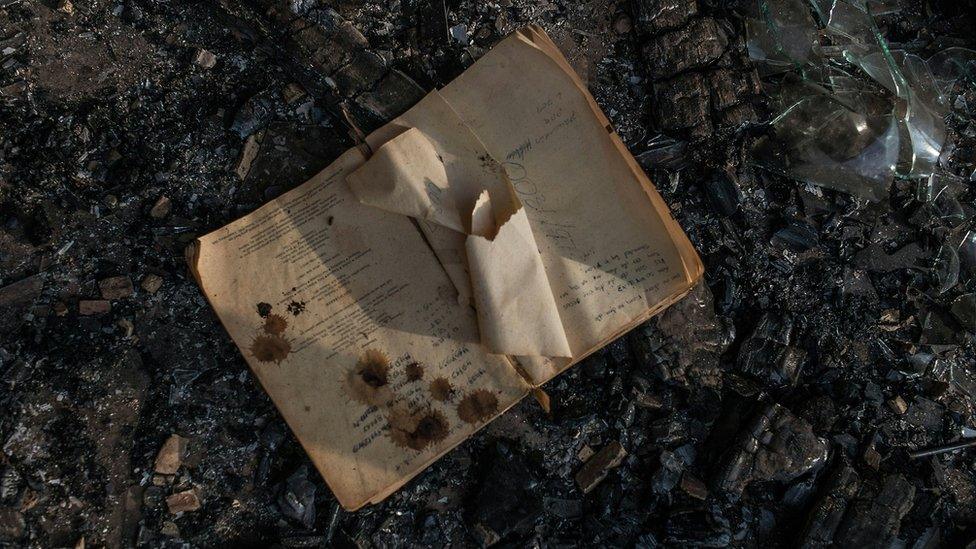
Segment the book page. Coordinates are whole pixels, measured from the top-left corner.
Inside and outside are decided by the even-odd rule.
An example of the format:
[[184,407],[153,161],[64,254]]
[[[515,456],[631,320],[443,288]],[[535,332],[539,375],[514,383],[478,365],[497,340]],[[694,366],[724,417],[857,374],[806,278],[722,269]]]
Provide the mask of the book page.
[[410,218],[359,203],[345,184],[345,176],[365,162],[361,152],[353,148],[313,179],[241,219],[199,239],[189,258],[198,282],[231,337],[344,508],[351,510],[380,500],[525,395],[529,388],[507,357],[489,354],[481,344],[474,310],[458,304],[452,283]]
[[699,258],[654,189],[566,61],[540,29],[532,26],[505,39],[439,92],[492,155],[502,162],[526,210],[573,354],[573,359],[518,359],[535,384],[539,384],[686,294],[703,273]]

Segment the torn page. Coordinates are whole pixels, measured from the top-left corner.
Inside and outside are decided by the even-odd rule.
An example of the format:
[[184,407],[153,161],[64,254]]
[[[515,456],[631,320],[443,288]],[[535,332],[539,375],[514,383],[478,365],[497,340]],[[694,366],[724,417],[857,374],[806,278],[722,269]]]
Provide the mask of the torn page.
[[[452,230],[459,225],[464,228],[452,242],[466,258],[483,343],[491,353],[553,357],[570,357],[570,349],[535,241],[521,205],[502,168],[448,109],[436,113],[436,123],[417,120],[421,126],[407,129],[379,147],[366,163],[347,178],[351,189],[363,203],[413,217]],[[442,106],[439,96],[433,94],[426,104]]]
[[189,261],[208,300],[257,377],[343,506],[349,510],[380,500],[526,394],[529,388],[506,357],[488,353],[480,343],[477,321],[471,308],[457,304],[451,282],[408,217],[360,204],[347,187],[344,177],[363,163],[362,153],[353,148],[313,179],[237,221],[198,240]]

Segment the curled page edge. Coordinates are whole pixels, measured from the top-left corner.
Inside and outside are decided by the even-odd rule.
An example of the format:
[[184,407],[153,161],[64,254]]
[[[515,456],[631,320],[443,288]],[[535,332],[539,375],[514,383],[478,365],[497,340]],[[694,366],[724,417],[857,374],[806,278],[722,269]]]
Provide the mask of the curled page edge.
[[558,307],[550,287],[526,213],[520,204],[504,204],[496,206],[485,190],[479,199],[472,216],[474,233],[467,237],[466,247],[477,315],[483,345],[492,353],[512,355],[558,357],[572,357],[570,346],[558,313]]

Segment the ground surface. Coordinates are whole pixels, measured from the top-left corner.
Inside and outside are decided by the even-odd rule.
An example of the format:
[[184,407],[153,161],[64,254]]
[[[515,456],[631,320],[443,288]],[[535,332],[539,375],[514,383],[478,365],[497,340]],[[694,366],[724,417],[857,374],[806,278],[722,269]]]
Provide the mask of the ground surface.
[[[976,538],[976,474],[972,450],[913,459],[908,452],[974,435],[973,265],[945,264],[939,250],[972,230],[972,182],[959,195],[964,219],[944,224],[916,200],[911,182],[896,182],[890,199],[871,204],[760,171],[749,163],[748,142],[763,132],[771,112],[745,48],[738,3],[713,0],[610,1],[382,2],[100,0],[71,2],[0,0],[0,546],[280,546],[521,545],[726,546],[965,544]],[[182,254],[186,244],[306,179],[368,131],[458,73],[502,36],[531,21],[542,25],[566,53],[633,152],[642,160],[706,262],[706,284],[692,296],[549,384],[552,416],[524,401],[383,503],[356,513],[341,512],[189,278]],[[973,2],[909,2],[881,23],[889,39],[926,56],[950,46],[973,46]],[[953,117],[947,167],[968,182],[976,157],[972,89]],[[172,433],[187,438],[185,454],[170,477],[156,475],[158,453]],[[627,454],[594,489],[583,495],[576,478],[585,460],[593,468]],[[678,141],[662,150],[659,133]]]

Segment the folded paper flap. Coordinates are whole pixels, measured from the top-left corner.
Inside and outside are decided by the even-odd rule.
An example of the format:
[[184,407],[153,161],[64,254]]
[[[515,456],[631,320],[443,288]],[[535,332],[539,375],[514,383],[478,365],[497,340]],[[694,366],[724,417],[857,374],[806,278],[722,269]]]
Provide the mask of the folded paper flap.
[[[362,203],[430,222],[461,233],[483,343],[491,353],[511,355],[570,357],[571,351],[532,231],[517,195],[503,167],[483,149],[476,137],[460,122],[444,125],[433,139],[422,128],[412,127],[379,146],[373,157],[347,177],[347,183]],[[442,110],[442,116],[451,117],[454,111]]]
[[473,234],[468,236],[466,243],[469,267],[482,342],[490,352],[499,354],[553,357],[571,357],[572,353],[558,312],[558,308],[538,252],[538,248],[525,212],[520,206],[512,212],[512,201],[497,208],[486,190],[480,197],[472,214]]
[[443,157],[418,128],[410,128],[381,146],[366,163],[347,177],[349,187],[360,202],[392,212],[430,221],[456,231],[464,231],[461,213],[451,192]]

